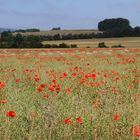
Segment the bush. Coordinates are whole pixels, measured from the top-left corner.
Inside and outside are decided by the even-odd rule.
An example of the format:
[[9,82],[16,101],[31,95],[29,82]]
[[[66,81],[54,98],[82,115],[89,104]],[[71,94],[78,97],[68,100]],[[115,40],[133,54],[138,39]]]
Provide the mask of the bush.
[[61,30],[61,27],[55,27],[53,28],[51,29],[53,30]]
[[108,48],[110,47],[106,46],[104,42],[102,42],[98,44],[98,48]]
[[64,43],[58,45],[54,44],[48,44],[42,46],[45,48],[77,48],[77,45],[73,44],[72,45],[68,45]]
[[114,45],[110,48],[125,48],[125,46],[123,46],[120,44],[118,45]]
[[63,43],[61,44],[59,44],[59,48],[69,48],[69,46],[67,44]]
[[71,48],[77,48],[77,45],[75,44],[71,44]]
[[31,28],[33,29],[20,29],[13,31],[16,32],[20,33],[21,31],[21,33],[30,32],[40,32],[40,30],[35,28]]

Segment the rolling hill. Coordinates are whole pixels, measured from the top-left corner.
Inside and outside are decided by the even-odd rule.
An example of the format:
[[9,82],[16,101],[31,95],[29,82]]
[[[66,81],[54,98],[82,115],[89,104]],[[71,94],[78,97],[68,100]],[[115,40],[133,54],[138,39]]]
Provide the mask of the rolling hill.
[[[45,31],[35,32],[31,32],[21,33],[21,34],[26,36],[27,35],[38,35],[36,36],[41,35],[53,35],[58,34],[62,35],[73,34],[89,34],[95,32],[93,33],[98,33],[99,31],[95,29],[80,29],[76,30],[51,30]],[[16,34],[18,33],[13,33]]]

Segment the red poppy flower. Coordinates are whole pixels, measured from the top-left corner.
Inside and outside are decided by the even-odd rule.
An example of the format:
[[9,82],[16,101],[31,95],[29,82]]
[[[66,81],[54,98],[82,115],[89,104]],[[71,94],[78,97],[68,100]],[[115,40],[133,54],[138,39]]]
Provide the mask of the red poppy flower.
[[6,116],[9,117],[13,118],[16,117],[16,113],[13,111],[8,111],[10,112],[6,112]]
[[55,83],[56,83],[56,79],[53,79],[52,82]]
[[57,87],[56,90],[57,93],[61,92],[60,91],[60,87]]
[[70,93],[71,92],[70,88],[67,88],[66,91],[66,93]]
[[133,126],[131,129],[132,134],[138,137],[140,137],[140,130],[138,126]]
[[0,89],[4,88],[6,86],[4,82],[0,82]]
[[64,119],[64,123],[67,124],[72,124],[71,120],[69,119],[71,118],[66,117],[68,118]]
[[41,89],[42,88],[45,88],[47,86],[44,84],[40,84]]
[[44,96],[45,99],[48,99],[49,97],[49,95],[45,93]]
[[77,117],[79,118],[76,118],[76,124],[82,124],[83,122],[81,117]]
[[20,81],[20,79],[16,79],[15,82],[18,84]]
[[42,87],[41,87],[37,88],[38,93],[39,92],[42,92],[43,91]]
[[41,79],[37,77],[33,79],[36,81],[37,82]]
[[108,78],[108,74],[104,74],[104,77],[107,78]]
[[95,80],[96,80],[96,74],[91,74],[92,79]]
[[76,75],[76,73],[72,73],[72,76],[75,77]]
[[55,88],[51,85],[48,87],[49,92],[50,91],[54,91]]
[[4,104],[8,102],[5,100],[1,100],[1,102],[0,100],[1,104]]
[[74,69],[74,71],[78,71],[78,67],[76,66]]
[[114,120],[115,121],[119,121],[120,119],[120,115],[116,114],[116,116],[115,114],[113,118]]
[[66,77],[69,75],[65,72],[64,74],[63,72],[63,76]]

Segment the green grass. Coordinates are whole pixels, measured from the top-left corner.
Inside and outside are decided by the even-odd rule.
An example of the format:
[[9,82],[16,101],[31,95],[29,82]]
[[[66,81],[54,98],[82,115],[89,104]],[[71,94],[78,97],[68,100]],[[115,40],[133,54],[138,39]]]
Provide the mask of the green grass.
[[[63,51],[59,50],[54,51],[40,50],[1,50],[0,55],[0,82],[4,82],[6,86],[0,90],[0,100],[7,100],[5,104],[0,103],[0,139],[5,140],[82,140],[133,140],[138,138],[132,134],[131,129],[134,126],[140,125],[140,91],[139,87],[140,65],[140,53],[139,49],[135,50],[134,49],[110,50],[99,50],[101,49],[92,50],[88,49],[83,51],[77,50],[67,50]],[[52,83],[55,78],[57,86],[60,90],[55,88],[53,92],[47,89]],[[5,113],[12,110],[17,114],[15,118],[6,117]],[[37,90],[41,83],[46,85],[42,92],[38,92]],[[65,124],[64,119],[69,118],[72,124]],[[82,120],[82,125],[79,120],[76,125],[76,120],[79,116]],[[36,83],[34,79],[35,77],[39,77],[41,79]],[[119,120],[114,120],[114,115],[119,115]],[[89,77],[85,81],[81,81],[85,76]],[[65,92],[67,88],[71,89],[69,93]],[[20,79],[19,83],[14,82],[16,79]],[[48,98],[44,98],[44,94],[49,96]],[[88,75],[95,74],[93,78]],[[105,73],[107,77],[105,79]]]
[[123,38],[112,38],[96,39],[88,39],[74,40],[70,40],[54,41],[43,41],[43,44],[59,44],[63,43],[70,44],[75,44],[79,46],[77,47],[83,48],[89,46],[94,48],[98,46],[98,43],[103,42],[105,42],[105,44],[111,47],[113,45],[118,45],[120,44],[127,47],[128,48],[140,48],[140,37],[125,37]]

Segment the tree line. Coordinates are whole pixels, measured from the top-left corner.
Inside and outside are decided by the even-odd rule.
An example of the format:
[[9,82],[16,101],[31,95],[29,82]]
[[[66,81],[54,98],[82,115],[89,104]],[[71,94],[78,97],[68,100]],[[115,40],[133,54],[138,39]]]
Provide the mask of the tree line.
[[110,19],[106,19],[102,21],[101,20],[98,24],[98,30],[103,32],[101,33],[96,34],[96,38],[102,38],[117,37],[136,37],[140,36],[140,28],[139,26],[133,27],[135,28],[131,27],[130,22],[128,19],[120,18],[112,18]]
[[31,29],[20,29],[13,31],[19,33],[34,32],[40,32],[40,29],[33,28]]
[[104,38],[121,37],[140,37],[140,27],[138,26],[134,27],[134,28],[130,25],[130,21],[128,19],[120,18],[112,18],[110,19],[106,19],[102,21],[101,20],[98,24],[98,30],[101,32],[97,33],[92,32],[94,33],[84,34],[66,34],[62,35],[58,34],[52,35],[47,35],[43,37],[45,41],[46,40],[66,40],[81,39],[85,39],[100,38]]
[[[100,32],[101,33],[79,34],[66,34],[62,35],[58,34],[54,35],[45,35],[47,36],[42,35],[38,36],[32,35],[24,36],[19,33],[18,33],[15,35],[13,35],[13,32],[7,31],[1,33],[0,42],[0,48],[75,48],[78,46],[74,45],[61,44],[59,45],[52,45],[46,44],[48,45],[44,45],[40,42],[47,40],[62,40],[81,39],[85,39],[100,38],[119,37],[136,37],[140,36],[140,28],[139,26],[135,27],[134,28],[130,26],[130,24],[129,20],[121,18],[114,18],[110,19],[106,19],[98,23],[98,29]],[[39,31],[41,30],[35,29],[27,29],[24,31],[29,32],[34,32]],[[21,32],[21,30],[17,30],[16,32]],[[104,47],[102,43],[100,47]],[[117,45],[116,47],[118,47]]]
[[[64,43],[56,45],[57,44],[46,44],[44,45],[41,43],[43,40],[42,36],[33,36],[35,35],[24,36],[20,34],[13,35],[10,31],[6,31],[1,33],[0,44],[0,48],[77,48],[78,46],[74,44],[69,45]],[[100,42],[102,43],[99,43],[97,47],[100,48],[109,48],[104,42]],[[112,46],[112,48],[124,48],[124,46],[120,45],[116,45]],[[89,48],[91,47],[86,47]]]
[[95,37],[95,33],[83,34],[75,34],[69,33],[71,34],[66,34],[62,35],[58,34],[52,35],[48,35],[43,37],[45,41],[46,39],[46,41],[49,40],[67,40],[80,39],[91,39]]
[[3,32],[1,33],[0,44],[0,48],[77,48],[77,45],[71,44],[73,45],[68,45],[64,43],[58,45],[52,44],[53,45],[48,44],[44,45],[41,43],[43,40],[42,36],[28,35],[30,36],[24,36],[20,34],[13,35],[12,32],[8,31]]

